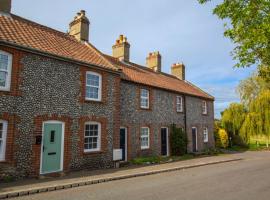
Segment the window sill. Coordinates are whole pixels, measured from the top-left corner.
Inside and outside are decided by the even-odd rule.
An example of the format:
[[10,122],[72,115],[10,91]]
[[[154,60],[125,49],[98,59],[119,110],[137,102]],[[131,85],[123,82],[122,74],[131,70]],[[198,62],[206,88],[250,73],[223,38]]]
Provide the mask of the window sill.
[[146,111],[150,111],[152,110],[148,107],[149,108],[140,107],[140,110]]
[[142,148],[141,146],[141,150],[149,150],[151,148],[149,147],[144,147]]
[[0,91],[6,92],[10,92],[10,88],[6,88],[0,87]]
[[97,100],[89,99],[84,99],[84,102],[89,103],[100,103],[98,104],[103,103],[105,103],[101,100]]
[[101,150],[97,150],[95,151],[84,151],[83,154],[86,155],[97,154],[101,154],[105,152]]

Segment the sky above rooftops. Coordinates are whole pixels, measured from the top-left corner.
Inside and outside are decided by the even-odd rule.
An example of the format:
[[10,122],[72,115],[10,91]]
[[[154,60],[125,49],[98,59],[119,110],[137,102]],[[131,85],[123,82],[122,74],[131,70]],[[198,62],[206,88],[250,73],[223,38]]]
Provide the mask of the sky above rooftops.
[[120,34],[126,35],[131,46],[130,53],[132,62],[145,65],[145,59],[149,52],[160,51],[162,58],[162,71],[170,74],[170,66],[174,63],[183,61],[186,66],[186,79],[195,84],[216,98],[215,105],[215,117],[219,118],[221,112],[232,102],[239,101],[239,97],[236,91],[236,87],[241,79],[245,78],[251,74],[254,68],[238,69],[233,68],[235,63],[230,53],[234,46],[230,41],[223,36],[224,27],[222,22],[216,16],[212,15],[212,10],[215,4],[221,0],[217,0],[205,5],[198,4],[197,0],[132,0],[48,0],[44,1],[38,0],[13,0],[12,7],[13,13],[36,22],[64,32],[68,32],[68,25],[79,10],[86,10],[86,13],[91,22],[90,33],[90,42],[103,52],[112,55],[111,47]]

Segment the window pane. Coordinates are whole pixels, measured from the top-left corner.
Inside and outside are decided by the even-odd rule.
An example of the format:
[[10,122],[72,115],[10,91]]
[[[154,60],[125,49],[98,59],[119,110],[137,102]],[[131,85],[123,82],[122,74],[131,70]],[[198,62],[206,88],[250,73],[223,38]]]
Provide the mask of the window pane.
[[87,74],[87,85],[89,85],[99,87],[99,76],[91,74]]
[[6,55],[0,54],[0,71],[2,69],[3,70],[7,70],[8,66],[8,56]]
[[5,87],[6,86],[7,74],[8,76],[7,72],[0,71],[0,87]]
[[90,130],[90,125],[88,124],[85,125],[85,130],[88,131]]
[[141,97],[145,97],[148,98],[148,95],[149,91],[145,89],[141,89]]
[[91,124],[90,126],[90,130],[97,131],[98,129],[98,125],[96,124]]
[[148,99],[141,99],[141,107],[148,107]]
[[87,98],[98,99],[98,96],[99,88],[88,86],[86,88],[86,96]]

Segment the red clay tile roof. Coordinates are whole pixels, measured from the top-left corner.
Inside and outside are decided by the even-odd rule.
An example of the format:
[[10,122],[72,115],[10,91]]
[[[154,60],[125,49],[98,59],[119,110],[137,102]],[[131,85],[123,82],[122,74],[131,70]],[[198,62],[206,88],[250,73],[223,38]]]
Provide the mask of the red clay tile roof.
[[113,70],[118,70],[111,63],[107,61],[101,53],[89,43],[83,43],[79,42],[73,37],[66,34],[28,20],[12,14],[10,16],[0,15],[0,41],[9,42],[9,43],[19,45],[28,48],[30,48],[54,55],[71,59],[82,62],[99,66],[105,68]]
[[83,43],[79,42],[73,37],[65,33],[41,25],[12,14],[10,16],[0,15],[0,41],[8,42],[12,44],[19,45],[27,48],[31,48],[39,51],[70,59],[71,59],[113,70],[118,70],[118,68],[122,69],[122,79],[138,83],[178,92],[214,100],[214,98],[189,82],[180,80],[173,76],[163,73],[157,73],[147,68],[130,62],[124,63],[110,56],[105,55],[105,56],[89,43]]
[[177,92],[209,99],[214,100],[214,97],[213,97],[194,85],[186,81],[181,80],[177,78],[174,76],[164,73],[158,73],[146,67],[138,65],[134,63],[128,62],[123,62],[113,57],[106,55],[107,59],[109,60],[115,65],[122,69],[122,79],[129,81],[151,86],[163,89]]

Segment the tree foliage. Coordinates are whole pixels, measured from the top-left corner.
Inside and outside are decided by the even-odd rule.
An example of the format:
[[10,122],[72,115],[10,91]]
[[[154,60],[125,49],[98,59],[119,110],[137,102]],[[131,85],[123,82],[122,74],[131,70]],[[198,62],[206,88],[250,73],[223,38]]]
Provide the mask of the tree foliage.
[[261,70],[258,70],[255,72],[249,77],[248,78],[241,81],[237,89],[238,92],[240,96],[241,102],[246,106],[247,106],[259,96],[259,94],[263,92],[264,91],[270,90],[270,78],[269,80],[267,79],[268,75],[267,69],[262,67]]
[[244,105],[242,104],[237,103],[233,103],[226,109],[225,109],[222,115],[221,123],[223,128],[227,131],[230,137],[233,137],[234,135],[238,135],[241,127],[245,118],[246,111]]
[[[234,59],[238,60],[236,67],[247,67],[252,65],[257,64],[261,66],[266,66],[269,70],[270,62],[270,0],[223,0],[222,3],[218,4],[214,9],[213,13],[223,20],[226,20],[225,26],[225,30],[224,35],[232,40],[235,45],[233,52]],[[212,0],[197,0],[202,4],[203,4]]]

